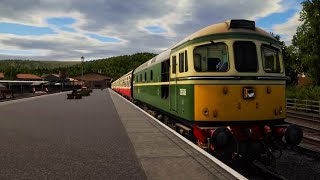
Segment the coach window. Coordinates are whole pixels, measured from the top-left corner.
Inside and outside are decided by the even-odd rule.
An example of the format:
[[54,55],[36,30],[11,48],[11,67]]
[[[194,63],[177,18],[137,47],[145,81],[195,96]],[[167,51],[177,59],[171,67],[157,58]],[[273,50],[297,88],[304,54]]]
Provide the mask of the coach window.
[[240,72],[257,72],[258,70],[258,66],[257,55],[256,46],[253,42],[249,41],[236,41],[233,45],[234,50],[235,62],[235,66],[237,71]]
[[173,56],[172,59],[172,74],[176,74],[176,56]]
[[193,54],[194,62],[194,67],[195,71],[200,72],[224,72],[228,71],[229,67],[229,63],[228,52],[226,44],[222,43],[221,42],[217,43],[212,42],[212,43],[196,47],[194,50]]
[[150,74],[150,79],[152,82],[153,78],[153,71],[151,69]]
[[280,50],[272,46],[268,45],[262,45],[261,47],[262,55],[263,67],[265,72],[270,73],[279,73],[283,71],[281,71],[279,54]]

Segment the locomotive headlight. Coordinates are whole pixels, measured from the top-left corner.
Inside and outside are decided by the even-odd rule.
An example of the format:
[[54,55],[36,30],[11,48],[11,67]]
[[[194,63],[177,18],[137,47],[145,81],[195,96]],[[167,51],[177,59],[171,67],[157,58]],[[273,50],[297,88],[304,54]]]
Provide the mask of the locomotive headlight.
[[246,87],[242,90],[245,90],[243,91],[244,95],[244,99],[253,99],[255,96],[255,89],[254,88],[250,88]]

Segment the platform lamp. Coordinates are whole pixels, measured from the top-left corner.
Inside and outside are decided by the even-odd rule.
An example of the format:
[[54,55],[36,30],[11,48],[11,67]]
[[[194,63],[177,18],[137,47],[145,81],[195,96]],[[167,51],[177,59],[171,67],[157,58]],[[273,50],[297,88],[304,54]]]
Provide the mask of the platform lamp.
[[82,55],[81,59],[82,65],[82,70],[81,83],[81,87],[83,87],[83,69],[84,57]]

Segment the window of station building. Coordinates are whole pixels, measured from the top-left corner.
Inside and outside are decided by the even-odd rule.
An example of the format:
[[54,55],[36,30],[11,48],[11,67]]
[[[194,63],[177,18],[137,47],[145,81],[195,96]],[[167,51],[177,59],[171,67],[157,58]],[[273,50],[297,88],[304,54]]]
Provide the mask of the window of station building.
[[212,43],[199,46],[195,48],[193,53],[194,63],[194,68],[196,72],[224,72],[228,71],[229,67],[229,62],[227,45],[224,43],[221,42],[217,43]]
[[142,82],[142,74],[140,74],[140,82]]
[[172,59],[172,74],[176,74],[176,56],[173,56]]
[[153,71],[151,69],[150,74],[150,79],[152,82],[153,78]]
[[262,55],[263,67],[265,72],[270,73],[281,73],[280,59],[279,57],[280,53],[279,49],[276,48],[272,46],[268,45],[262,45],[261,47]]
[[258,70],[258,66],[257,55],[256,46],[253,42],[249,41],[238,41],[233,44],[235,60],[235,66],[237,71],[240,72],[257,72]]

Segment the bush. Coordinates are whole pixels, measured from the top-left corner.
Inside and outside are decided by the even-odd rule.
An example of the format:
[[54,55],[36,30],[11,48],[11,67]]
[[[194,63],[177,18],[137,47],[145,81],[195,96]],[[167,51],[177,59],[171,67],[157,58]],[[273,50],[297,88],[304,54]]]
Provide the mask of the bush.
[[88,90],[81,90],[82,97],[83,96],[89,96],[90,95],[90,91]]
[[310,100],[319,101],[320,99],[320,86],[309,86],[305,87],[291,86],[286,88],[286,97],[288,98],[304,100]]

